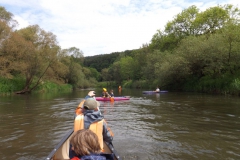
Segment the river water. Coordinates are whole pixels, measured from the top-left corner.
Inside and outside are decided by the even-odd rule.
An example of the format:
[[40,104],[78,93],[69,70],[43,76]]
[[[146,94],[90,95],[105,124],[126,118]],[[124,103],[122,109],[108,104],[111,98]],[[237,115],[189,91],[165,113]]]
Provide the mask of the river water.
[[[100,102],[102,112],[109,125],[114,133],[114,139],[113,143],[120,156],[125,160],[168,160],[177,159],[181,160],[192,159],[215,159],[234,160],[240,159],[240,98],[229,96],[171,92],[159,94],[144,95],[141,90],[134,90],[123,89],[121,95],[132,97],[128,101]],[[73,126],[74,111],[76,107],[87,94],[89,90],[82,90],[69,93],[20,95],[0,96],[0,159],[33,160],[40,160],[45,159],[62,138]],[[116,89],[115,96],[119,95]],[[97,93],[102,92],[97,89]]]

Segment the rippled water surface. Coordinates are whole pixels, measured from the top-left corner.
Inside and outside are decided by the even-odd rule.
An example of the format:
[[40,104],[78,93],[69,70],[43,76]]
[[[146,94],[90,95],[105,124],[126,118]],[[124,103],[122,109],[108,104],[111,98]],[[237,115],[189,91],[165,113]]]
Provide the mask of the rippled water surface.
[[[199,159],[223,159],[234,160],[240,159],[240,98],[228,96],[185,93],[170,92],[161,94],[143,95],[141,90],[123,90],[122,95],[131,96],[130,100],[126,101],[106,102],[101,102],[101,110],[114,133],[114,139],[113,144],[118,152],[124,160],[140,160]],[[0,96],[0,159],[37,160],[44,159],[52,150],[61,139],[73,126],[74,111],[76,107],[89,91],[87,90],[82,90],[71,93],[57,94],[12,95],[14,96]]]

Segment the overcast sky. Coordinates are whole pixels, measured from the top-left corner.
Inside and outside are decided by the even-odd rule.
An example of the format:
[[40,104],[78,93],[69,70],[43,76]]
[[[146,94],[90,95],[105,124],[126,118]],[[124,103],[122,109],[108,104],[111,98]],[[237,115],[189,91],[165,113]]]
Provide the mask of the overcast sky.
[[14,15],[14,19],[18,21],[19,25],[17,29],[37,24],[44,30],[52,33],[57,36],[57,40],[62,49],[66,49],[72,47],[76,47],[83,51],[85,57],[102,54],[108,54],[114,52],[118,52],[140,48],[142,44],[149,43],[152,37],[158,29],[163,30],[167,22],[173,20],[174,16],[190,6],[195,5],[202,11],[210,7],[227,4],[232,4],[235,6],[240,8],[240,0],[0,0],[0,6],[2,6]]

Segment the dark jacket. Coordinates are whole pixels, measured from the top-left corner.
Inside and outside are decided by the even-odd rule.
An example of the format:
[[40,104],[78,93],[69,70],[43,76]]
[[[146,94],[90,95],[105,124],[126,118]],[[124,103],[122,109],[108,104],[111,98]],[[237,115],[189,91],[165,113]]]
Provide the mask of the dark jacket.
[[70,159],[72,160],[114,160],[113,155],[111,154],[101,153],[99,154],[92,154],[80,157],[74,157]]
[[[89,129],[90,125],[95,122],[103,120],[104,117],[101,114],[100,110],[96,111],[92,110],[85,110],[84,113],[84,127],[85,129]],[[103,124],[103,139],[104,141],[109,143],[112,142],[113,138],[107,128],[107,125],[104,121]]]
[[114,93],[112,92],[110,92],[110,97],[114,97]]

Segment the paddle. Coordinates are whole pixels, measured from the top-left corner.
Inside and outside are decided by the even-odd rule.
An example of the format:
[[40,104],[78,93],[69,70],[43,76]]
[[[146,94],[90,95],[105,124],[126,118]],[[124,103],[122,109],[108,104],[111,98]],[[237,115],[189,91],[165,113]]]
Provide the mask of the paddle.
[[110,101],[113,102],[114,102],[114,97],[110,97]]
[[105,142],[105,144],[109,147],[110,151],[114,154],[115,159],[120,160],[121,160],[121,158],[116,151],[111,141],[110,143]]

